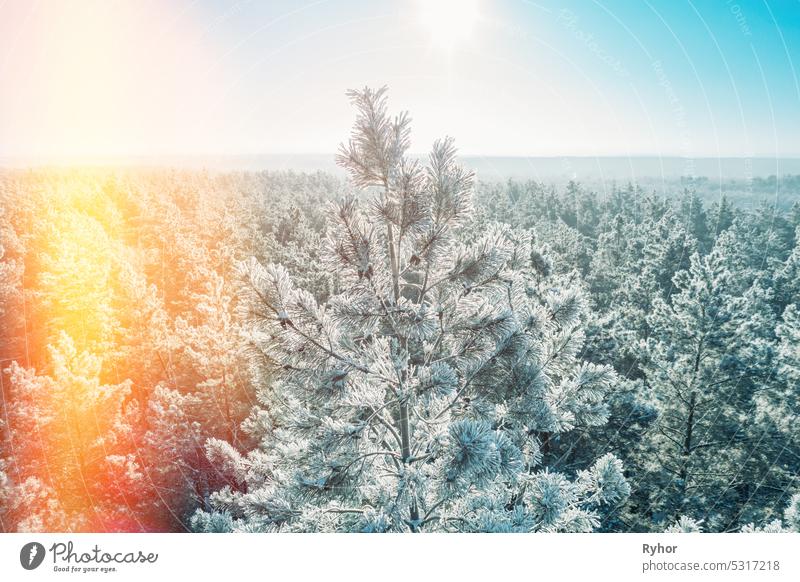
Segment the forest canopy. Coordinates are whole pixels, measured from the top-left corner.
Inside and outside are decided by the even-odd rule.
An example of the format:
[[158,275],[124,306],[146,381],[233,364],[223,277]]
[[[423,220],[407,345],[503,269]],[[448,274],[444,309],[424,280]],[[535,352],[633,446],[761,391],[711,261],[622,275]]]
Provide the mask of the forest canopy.
[[410,116],[390,113],[385,89],[349,92],[357,118],[337,158],[348,179],[324,173],[203,171],[101,168],[0,171],[0,531],[526,531],[800,531],[800,402],[800,203],[778,205],[767,199],[734,205],[722,190],[711,204],[688,187],[662,196],[632,185],[598,192],[573,182],[562,188],[533,181],[484,182],[460,165],[453,139],[443,138],[422,158],[409,155]]

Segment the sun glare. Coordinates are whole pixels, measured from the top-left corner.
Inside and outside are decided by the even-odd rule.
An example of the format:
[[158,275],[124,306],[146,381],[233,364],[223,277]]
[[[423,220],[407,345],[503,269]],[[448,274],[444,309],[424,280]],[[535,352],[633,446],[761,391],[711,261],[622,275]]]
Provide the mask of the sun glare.
[[420,22],[428,30],[435,45],[448,51],[452,50],[459,44],[467,40],[471,35],[479,16],[478,0],[418,0]]

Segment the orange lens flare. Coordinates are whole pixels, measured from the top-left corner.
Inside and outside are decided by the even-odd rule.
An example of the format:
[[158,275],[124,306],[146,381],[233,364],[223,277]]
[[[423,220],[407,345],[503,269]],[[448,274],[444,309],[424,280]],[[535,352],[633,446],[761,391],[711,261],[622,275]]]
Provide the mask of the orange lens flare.
[[[241,422],[241,415],[232,409],[228,386],[236,375],[234,360],[213,354],[236,351],[237,334],[231,329],[228,293],[221,275],[193,278],[177,271],[181,262],[202,264],[201,249],[170,231],[175,243],[153,240],[146,222],[146,196],[125,191],[131,184],[99,169],[36,173],[24,178],[30,197],[12,211],[24,238],[22,292],[19,303],[24,329],[12,334],[25,338],[24,346],[8,342],[3,357],[3,393],[7,439],[14,458],[23,461],[5,468],[28,505],[18,510],[30,516],[22,528],[55,531],[166,531],[182,529],[184,517],[169,496],[180,489],[192,467],[168,466],[154,456],[166,447],[163,436],[156,438],[146,412],[156,407],[155,419],[169,418],[171,407],[154,403],[153,395],[179,399],[181,391],[197,391],[199,396],[186,396],[189,405],[208,397],[214,404],[212,410],[229,426]],[[175,196],[169,205],[175,221],[197,212],[198,199],[195,193]],[[202,439],[189,420],[183,419],[187,427],[180,443],[192,458],[203,459]],[[166,313],[165,302],[192,313],[191,297],[197,296],[200,316],[177,318]],[[172,334],[197,335],[194,351],[178,349]],[[205,384],[192,376],[191,365],[196,360]],[[179,378],[175,370],[180,358],[189,371]],[[209,249],[219,243],[212,234],[203,243]],[[158,515],[144,515],[143,507],[159,507]],[[231,439],[233,431],[220,428],[220,435]],[[210,321],[198,328],[205,313]],[[174,425],[159,430],[179,432]],[[217,317],[217,307],[228,314]]]

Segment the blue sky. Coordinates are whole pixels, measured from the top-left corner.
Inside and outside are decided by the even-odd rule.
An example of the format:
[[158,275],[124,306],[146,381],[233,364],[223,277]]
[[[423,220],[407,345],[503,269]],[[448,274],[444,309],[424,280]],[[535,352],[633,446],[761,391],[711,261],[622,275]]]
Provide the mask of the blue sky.
[[409,110],[414,120],[414,150],[423,151],[440,135],[452,134],[463,153],[481,155],[653,155],[695,157],[800,156],[800,1],[586,1],[391,0],[239,1],[205,0],[177,2],[0,0],[0,155],[328,153],[347,136],[353,115],[343,93],[350,87],[390,85],[390,106]]

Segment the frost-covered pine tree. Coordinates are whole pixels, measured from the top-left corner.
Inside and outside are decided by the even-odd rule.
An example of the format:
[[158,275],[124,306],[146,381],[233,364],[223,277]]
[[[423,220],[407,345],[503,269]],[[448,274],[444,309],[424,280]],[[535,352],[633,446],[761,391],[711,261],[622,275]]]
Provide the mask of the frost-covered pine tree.
[[576,288],[565,288],[544,273],[529,233],[494,224],[480,232],[469,232],[473,175],[457,165],[452,139],[436,141],[425,165],[408,157],[410,118],[404,113],[392,118],[387,114],[386,89],[349,92],[358,113],[351,139],[342,148],[337,162],[347,170],[355,186],[368,190],[369,202],[352,197],[332,208],[325,252],[328,268],[337,274],[342,292],[320,305],[307,291],[296,288],[283,265],[263,266],[253,260],[244,265],[252,344],[276,366],[272,382],[259,393],[263,405],[245,425],[264,435],[259,448],[243,456],[227,443],[213,439],[206,445],[210,460],[236,484],[214,495],[215,513],[198,512],[193,519],[195,529],[263,531],[588,531],[597,527],[603,507],[621,502],[630,492],[619,461],[609,453],[573,476],[551,471],[540,462],[550,443],[569,430],[606,423],[605,397],[616,379],[611,368],[580,362],[584,299]]
[[789,387],[794,390],[795,402],[800,391],[800,302],[789,305],[784,311],[781,323],[777,326],[777,334],[780,339],[778,354],[778,359],[780,366],[778,371]]
[[601,237],[590,277],[593,287],[592,296],[605,298],[605,311],[603,302],[597,303],[601,310],[609,313],[609,333],[613,339],[613,353],[602,354],[607,358],[616,360],[617,370],[624,370],[630,376],[638,370],[635,346],[639,340],[648,338],[651,332],[648,319],[653,310],[654,301],[659,297],[665,300],[677,290],[671,280],[678,271],[689,267],[689,258],[694,252],[695,244],[671,209],[665,208],[639,225],[623,220],[620,214],[616,216],[611,232]]
[[800,436],[797,429],[797,411],[800,400],[800,304],[792,303],[786,307],[780,320],[776,326],[777,343],[774,364],[773,381],[762,386],[755,396],[757,417],[760,423],[769,425],[772,429],[759,443],[758,452],[767,455],[772,464],[783,472],[783,482],[776,490],[777,494],[783,495],[782,489],[792,487],[797,480],[797,471],[796,464],[792,462],[800,458]]
[[795,301],[800,297],[800,227],[798,227],[795,234],[795,245],[784,263],[776,269],[775,282],[778,309],[783,310],[786,306]]
[[746,533],[753,532],[776,533],[792,533],[790,532],[800,533],[800,492],[791,497],[783,513],[783,520],[777,518],[760,527],[756,526],[751,523],[744,526],[741,531]]
[[145,499],[146,482],[131,442],[135,411],[127,403],[130,392],[130,380],[113,386],[100,382],[101,360],[92,353],[77,350],[71,337],[62,331],[56,344],[50,347],[51,375],[41,375],[14,362],[2,372],[8,404],[4,412],[8,424],[1,453],[7,450],[12,456],[7,471],[0,463],[0,482],[6,481],[5,492],[0,491],[4,508],[0,515],[4,531],[128,531],[137,524]]
[[723,234],[710,254],[703,257],[696,253],[691,258],[690,268],[676,274],[673,280],[676,291],[668,301],[657,297],[649,322],[652,332],[642,357],[647,389],[660,411],[655,428],[648,436],[645,446],[654,446],[660,453],[646,464],[647,477],[653,485],[646,493],[648,500],[645,506],[650,519],[670,521],[684,515],[701,520],[713,530],[727,530],[736,526],[761,485],[773,486],[774,456],[771,463],[752,443],[762,444],[767,427],[757,415],[754,397],[771,382],[774,319],[768,306],[770,294],[757,280],[748,289],[740,285],[745,273],[731,263],[726,242],[729,230]]
[[[772,520],[761,526],[758,526],[753,523],[748,523],[739,530],[744,533],[787,533],[800,532],[800,494],[795,494],[790,499],[786,507],[783,512],[783,519],[777,518]],[[668,533],[698,533],[703,531],[702,523],[686,516],[681,516],[676,522],[665,530]]]

